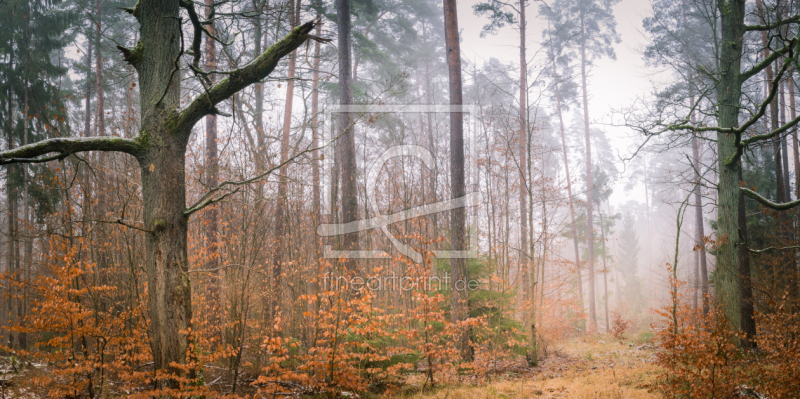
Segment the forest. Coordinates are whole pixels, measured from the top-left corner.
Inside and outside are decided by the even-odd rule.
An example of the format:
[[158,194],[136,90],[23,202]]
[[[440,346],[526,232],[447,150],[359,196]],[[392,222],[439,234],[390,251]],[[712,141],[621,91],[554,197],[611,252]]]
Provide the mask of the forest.
[[0,0],[0,398],[507,398],[800,398],[800,147],[796,104],[800,89],[800,0],[47,0]]

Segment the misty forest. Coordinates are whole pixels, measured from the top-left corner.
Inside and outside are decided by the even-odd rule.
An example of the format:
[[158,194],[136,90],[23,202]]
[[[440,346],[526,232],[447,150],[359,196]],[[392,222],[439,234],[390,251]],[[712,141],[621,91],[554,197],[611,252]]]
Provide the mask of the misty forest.
[[0,0],[0,398],[660,398],[800,398],[800,112],[800,0]]

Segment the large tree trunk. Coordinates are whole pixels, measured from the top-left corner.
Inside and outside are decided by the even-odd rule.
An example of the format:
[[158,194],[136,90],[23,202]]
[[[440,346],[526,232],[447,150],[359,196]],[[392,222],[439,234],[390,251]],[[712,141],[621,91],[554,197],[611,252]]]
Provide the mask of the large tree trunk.
[[580,18],[582,37],[580,50],[581,52],[581,71],[585,138],[586,154],[587,222],[587,254],[589,293],[588,293],[590,320],[589,331],[595,332],[596,328],[595,288],[594,267],[594,238],[592,208],[593,210],[593,200],[592,196],[593,188],[591,158],[591,138],[589,125],[588,104],[587,72],[586,43],[584,21],[582,12]]
[[[718,194],[718,226],[717,271],[715,275],[715,295],[729,321],[735,326],[740,326],[738,267],[737,247],[744,244],[741,240],[738,223],[739,207],[739,172],[742,164],[733,157],[736,153],[735,135],[719,131],[717,136],[719,171]],[[721,70],[721,74],[717,88],[718,114],[718,127],[723,128],[738,127],[741,93],[741,67],[743,26],[745,11],[745,0],[732,0],[723,6],[723,2],[718,2],[722,16],[721,23],[721,42],[728,44],[720,48],[720,65],[726,65]]]
[[[451,106],[461,106],[463,102],[459,35],[456,0],[444,0],[444,13],[446,56],[449,74],[449,93]],[[463,127],[463,114],[459,112],[450,112],[450,140],[451,198],[456,199],[466,196]],[[451,319],[454,324],[464,320],[468,317],[468,298],[466,289],[458,289],[458,283],[466,285],[468,278],[465,258],[457,257],[451,260],[451,302],[452,306]],[[458,206],[451,211],[451,245],[454,250],[462,250],[466,242],[465,232],[466,216],[466,209]],[[463,361],[472,361],[474,351],[470,343],[469,329],[463,327],[458,343]]]
[[[138,158],[141,167],[143,200],[143,212],[145,228],[152,231],[146,235],[146,253],[151,331],[150,335],[155,369],[182,375],[180,369],[170,366],[171,363],[184,364],[189,340],[185,332],[191,325],[192,311],[190,278],[188,274],[187,239],[187,219],[183,213],[185,206],[185,154],[187,141],[180,132],[170,131],[170,119],[180,103],[179,75],[173,72],[173,62],[180,50],[180,26],[174,19],[179,13],[178,2],[156,1],[141,2],[141,43],[144,49],[139,69],[142,129],[151,141],[149,151]],[[170,386],[176,387],[177,382],[171,380]]]
[[[737,247],[739,296],[738,299],[740,306],[741,330],[745,335],[742,338],[742,346],[749,349],[755,348],[755,343],[756,327],[754,317],[754,307],[749,254],[749,250],[747,246],[747,229],[744,194],[739,190],[738,211],[738,217],[739,231],[741,242]],[[738,172],[739,180],[743,180],[741,167]]]

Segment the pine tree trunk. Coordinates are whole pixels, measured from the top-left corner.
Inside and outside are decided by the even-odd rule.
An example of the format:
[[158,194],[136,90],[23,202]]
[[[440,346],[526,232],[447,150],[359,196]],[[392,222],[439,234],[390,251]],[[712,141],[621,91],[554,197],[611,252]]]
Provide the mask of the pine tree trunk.
[[[520,131],[518,143],[519,159],[519,192],[520,214],[520,268],[523,274],[523,301],[530,302],[529,307],[533,304],[534,293],[530,287],[531,273],[527,250],[528,226],[527,207],[526,200],[529,188],[526,176],[527,162],[526,158],[528,133],[527,112],[527,71],[526,48],[526,37],[525,0],[519,0],[519,11],[520,19],[519,23],[520,33],[520,106],[519,113]],[[532,327],[535,320],[528,320]],[[533,334],[531,326],[531,334]]]
[[584,21],[582,12],[580,18],[582,36],[581,47],[581,70],[583,105],[583,113],[585,134],[586,156],[587,210],[587,254],[589,291],[588,293],[590,320],[590,331],[595,332],[597,323],[595,303],[594,253],[593,208],[593,189],[591,155],[591,137],[589,125],[588,104],[587,72],[586,43]]
[[565,137],[564,123],[563,119],[561,98],[558,77],[554,61],[553,66],[554,88],[556,96],[556,105],[559,119],[562,147],[564,157],[565,173],[570,213],[570,222],[575,260],[578,296],[580,306],[582,313],[584,301],[579,245],[575,216],[573,196],[571,186],[571,181],[569,169],[569,157]]
[[[339,128],[342,132],[338,140],[338,152],[340,163],[340,168],[342,223],[347,223],[355,221],[358,213],[356,176],[357,172],[354,130],[352,125],[354,121],[353,113],[341,112],[339,119]],[[351,17],[349,0],[337,0],[336,4],[338,23],[339,91],[339,105],[353,105],[353,89],[351,55]],[[346,250],[355,250],[357,247],[358,233],[352,233],[341,236],[342,247]],[[355,273],[356,262],[350,258],[344,262],[345,269],[350,273]]]
[[[320,217],[321,213],[320,204],[321,204],[320,181],[319,151],[316,149],[320,146],[319,135],[319,120],[318,116],[319,108],[319,99],[320,77],[319,71],[320,65],[320,56],[321,50],[319,42],[315,42],[312,78],[312,106],[311,110],[312,116],[312,148],[315,148],[312,152],[312,225],[314,229],[314,246],[315,262],[319,262],[321,257],[321,245],[319,237],[316,233],[316,229],[321,223]],[[315,35],[321,36],[321,27],[317,25]]]
[[[10,274],[14,273],[17,259],[15,255],[17,250],[16,234],[17,214],[16,210],[17,194],[12,177],[16,172],[16,165],[10,165],[7,170],[7,182],[8,208],[7,263],[6,272]],[[7,301],[8,327],[14,326],[13,304],[15,292],[14,285],[11,281],[7,281],[8,293]],[[13,117],[9,117],[6,121],[7,137],[7,148],[10,150],[14,148],[14,134]],[[9,84],[7,100],[8,111],[7,115],[13,116],[13,88]],[[13,332],[9,327],[8,334],[8,346],[12,348],[14,343]],[[9,63],[10,69],[14,67],[14,52],[11,52]]]
[[600,210],[600,204],[598,204],[598,214],[600,218],[601,235],[603,255],[603,272],[604,294],[604,312],[605,320],[606,332],[610,332],[611,329],[609,321],[608,304],[609,298],[608,291],[608,287],[607,274],[608,276],[607,258],[605,228],[602,214]]
[[[444,14],[446,57],[449,74],[449,93],[451,106],[459,106],[463,105],[460,48],[456,0],[444,0]],[[464,163],[463,114],[459,112],[450,112],[450,140],[451,198],[456,199],[466,196]],[[451,320],[455,323],[465,320],[468,316],[468,304],[467,291],[463,289],[457,289],[460,283],[466,285],[468,278],[465,258],[453,258],[451,262],[451,301],[452,305]],[[463,250],[466,243],[465,230],[466,215],[465,208],[459,207],[451,210],[451,245],[454,250]],[[473,349],[471,345],[468,328],[462,328],[458,343],[463,361],[471,361],[473,357]]]

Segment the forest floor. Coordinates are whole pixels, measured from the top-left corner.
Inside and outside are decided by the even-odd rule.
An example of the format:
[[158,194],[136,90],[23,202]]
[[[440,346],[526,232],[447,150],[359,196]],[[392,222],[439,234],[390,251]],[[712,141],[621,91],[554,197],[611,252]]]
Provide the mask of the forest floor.
[[538,367],[528,368],[524,360],[499,362],[491,382],[471,385],[448,385],[423,393],[413,393],[405,397],[415,399],[430,399],[549,398],[569,398],[650,399],[663,398],[660,394],[651,390],[660,369],[655,363],[655,347],[636,339],[620,341],[609,335],[593,337],[584,337],[564,340],[550,345],[548,356],[540,362]]

